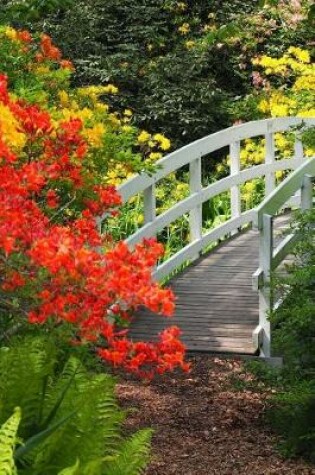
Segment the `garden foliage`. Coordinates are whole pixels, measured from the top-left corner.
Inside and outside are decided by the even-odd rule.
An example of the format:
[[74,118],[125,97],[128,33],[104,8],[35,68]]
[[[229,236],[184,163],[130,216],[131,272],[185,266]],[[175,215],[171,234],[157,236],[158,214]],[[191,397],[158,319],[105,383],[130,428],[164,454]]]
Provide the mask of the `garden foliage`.
[[293,224],[295,230],[301,233],[301,239],[294,252],[296,259],[294,263],[288,267],[288,275],[276,280],[274,290],[279,292],[283,302],[280,308],[271,315],[271,322],[275,328],[274,335],[276,348],[284,357],[285,390],[274,399],[274,406],[271,412],[271,420],[274,425],[285,438],[283,449],[287,455],[302,455],[315,462],[315,326],[315,248],[314,244],[315,234],[315,210],[301,214]]
[[126,414],[118,408],[114,393],[115,379],[108,375],[88,373],[79,360],[72,357],[61,368],[58,353],[50,338],[31,338],[17,339],[11,347],[0,349],[0,470],[0,474],[39,475],[73,475],[77,474],[84,475],[137,475],[147,463],[151,431],[142,430],[128,438],[122,438],[121,426]]
[[[128,106],[134,113],[134,120],[146,129],[167,133],[176,147],[230,125],[233,119],[239,119],[237,109],[231,106],[238,103],[240,98],[251,90],[252,58],[259,54],[279,55],[292,45],[306,47],[312,40],[312,33],[307,22],[311,2],[303,0],[294,2],[224,1],[209,1],[141,0],[125,1],[81,0],[68,7],[44,15],[37,23],[27,24],[40,31],[44,30],[52,36],[67,56],[73,60],[76,66],[75,80],[77,84],[106,84],[110,81],[119,87],[119,94],[111,98],[111,103],[122,112]],[[23,19],[19,18],[16,23],[23,26]]]
[[286,276],[274,276],[272,280],[272,290],[283,302],[281,306],[271,314],[270,318],[273,329],[273,349],[284,358],[284,365],[280,372],[268,374],[263,368],[253,368],[258,377],[273,385],[275,390],[267,411],[267,416],[270,424],[282,437],[280,448],[286,456],[302,456],[315,463],[315,344],[315,248],[314,244],[315,230],[315,215],[314,211],[299,214],[291,225],[295,231],[300,233],[301,239],[293,251],[295,258],[294,263],[287,266]]

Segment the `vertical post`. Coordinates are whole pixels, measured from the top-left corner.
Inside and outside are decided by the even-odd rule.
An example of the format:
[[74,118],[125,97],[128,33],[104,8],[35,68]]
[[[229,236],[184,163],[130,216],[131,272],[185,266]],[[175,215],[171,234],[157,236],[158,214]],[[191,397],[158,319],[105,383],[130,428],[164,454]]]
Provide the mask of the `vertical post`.
[[271,353],[271,332],[270,323],[268,319],[268,314],[272,307],[272,302],[270,284],[270,276],[272,263],[273,247],[273,217],[267,214],[264,214],[262,228],[260,231],[259,256],[259,265],[263,272],[263,284],[259,290],[259,324],[263,331],[261,351],[261,356],[266,357],[270,357]]
[[294,150],[294,158],[297,159],[303,159],[304,157],[303,145],[301,140],[296,135],[295,139]]
[[[265,135],[265,164],[270,165],[274,163],[275,159],[274,137],[273,133],[270,132]],[[270,193],[274,190],[275,186],[275,174],[272,170],[272,172],[267,172],[265,178],[265,195],[266,197],[270,195]]]
[[[192,242],[201,239],[202,235],[202,205],[200,204],[195,208],[190,211],[190,241]],[[191,162],[189,167],[190,179],[190,194],[192,194],[200,192],[202,188],[201,177],[201,157],[195,159]]]
[[301,210],[304,211],[312,209],[313,202],[312,177],[308,175],[304,175],[303,182],[301,190]]
[[155,189],[155,185],[153,184],[144,190],[144,224],[147,224],[155,220],[156,214],[156,202]]
[[[305,159],[304,155],[303,144],[299,136],[296,133],[295,137],[294,150],[294,158],[297,159],[302,160],[304,157]],[[290,199],[288,203],[293,202],[294,204],[294,198],[297,197],[299,203],[302,208],[302,195],[301,197],[302,190],[298,190],[295,195],[295,196]]]
[[[240,171],[240,141],[237,141],[230,144],[230,175],[238,175]],[[241,215],[241,201],[239,185],[231,186],[231,218],[235,218]]]

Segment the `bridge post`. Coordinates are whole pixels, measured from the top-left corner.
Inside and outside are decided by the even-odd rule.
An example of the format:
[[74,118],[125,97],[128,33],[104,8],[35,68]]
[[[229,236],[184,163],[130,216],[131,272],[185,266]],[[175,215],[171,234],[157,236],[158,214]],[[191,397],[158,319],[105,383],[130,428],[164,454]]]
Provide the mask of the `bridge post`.
[[270,322],[268,319],[268,314],[272,308],[272,298],[270,284],[270,277],[273,252],[273,216],[264,213],[262,227],[260,231],[259,254],[259,266],[263,273],[263,283],[259,289],[259,325],[262,330],[262,335],[261,356],[269,358],[271,355],[271,329]]
[[[202,205],[198,205],[198,206],[190,211],[190,243],[201,239],[202,235]],[[201,156],[191,161],[189,166],[190,186],[190,195],[200,192],[202,188],[201,175]],[[196,258],[200,256],[198,255]]]
[[304,211],[312,209],[313,199],[313,194],[312,177],[309,175],[305,175],[303,179],[303,183],[301,189],[301,207],[302,211]]
[[152,185],[150,186],[144,190],[143,194],[144,198],[144,223],[147,224],[155,220],[156,214],[156,202],[155,189],[155,185]]
[[296,136],[295,140],[294,149],[294,158],[297,159],[303,159],[304,157],[304,153],[303,146],[302,142],[299,137]]
[[[275,160],[275,156],[274,137],[273,133],[270,132],[265,135],[265,151],[266,149],[265,156],[265,163],[269,165],[273,164]],[[270,195],[271,193],[275,188],[275,173],[273,172],[267,172],[265,178],[265,195],[266,197]]]
[[[240,171],[240,141],[235,141],[230,144],[230,175],[238,175]],[[231,187],[231,217],[234,218],[241,216],[241,199],[239,185],[235,185]]]

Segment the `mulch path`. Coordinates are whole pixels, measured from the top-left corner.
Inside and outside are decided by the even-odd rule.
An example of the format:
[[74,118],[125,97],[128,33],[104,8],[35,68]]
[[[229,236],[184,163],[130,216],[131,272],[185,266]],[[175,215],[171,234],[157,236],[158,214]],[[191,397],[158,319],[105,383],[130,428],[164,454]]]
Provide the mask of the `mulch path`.
[[193,368],[189,375],[178,373],[161,377],[148,384],[138,381],[131,376],[121,376],[117,389],[118,395],[121,405],[131,410],[126,425],[126,430],[132,432],[138,428],[149,427],[154,429],[152,447],[151,462],[144,474],[149,475],[276,475],[282,474],[303,475],[315,474],[315,466],[311,467],[301,460],[284,460],[275,448],[277,440],[262,420],[266,401],[270,394],[266,389],[247,384],[245,388],[238,389],[234,382],[252,379],[250,375],[245,373],[242,362],[229,359],[225,360],[209,356],[191,356]]

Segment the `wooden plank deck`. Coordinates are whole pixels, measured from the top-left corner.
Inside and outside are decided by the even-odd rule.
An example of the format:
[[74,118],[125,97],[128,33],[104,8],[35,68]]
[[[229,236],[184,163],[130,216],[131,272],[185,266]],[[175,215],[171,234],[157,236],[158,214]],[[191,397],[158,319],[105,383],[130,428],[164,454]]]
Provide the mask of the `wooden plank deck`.
[[[252,332],[258,324],[258,293],[252,290],[252,275],[258,266],[258,232],[252,229],[238,235],[222,244],[197,260],[178,275],[170,280],[169,285],[173,290],[177,298],[175,314],[173,318],[167,318],[156,315],[144,309],[139,311],[130,328],[130,336],[135,340],[154,341],[158,333],[169,326],[176,325],[182,329],[182,340],[189,351],[200,351],[245,354],[255,354],[255,350],[252,340]],[[289,219],[282,217],[277,219],[277,229],[283,228]]]

